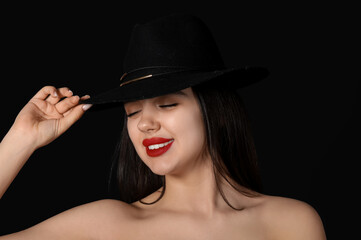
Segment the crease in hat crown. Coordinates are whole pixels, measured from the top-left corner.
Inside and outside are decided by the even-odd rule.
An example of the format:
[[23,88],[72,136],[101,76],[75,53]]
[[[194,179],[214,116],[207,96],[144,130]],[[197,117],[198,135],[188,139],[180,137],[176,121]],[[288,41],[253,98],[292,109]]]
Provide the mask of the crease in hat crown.
[[121,87],[125,84],[150,77],[156,75],[171,73],[178,71],[184,71],[224,69],[224,64],[217,46],[211,33],[202,21],[198,18],[194,16],[185,14],[176,14],[167,17],[161,18],[145,24],[137,24],[134,28],[131,36],[127,53],[124,62],[124,73],[121,78]]
[[[245,86],[251,84],[264,78],[269,74],[266,68],[251,68],[243,67],[228,69],[225,66],[219,50],[214,38],[209,29],[202,20],[197,17],[186,14],[174,14],[169,16],[163,17],[144,24],[138,24],[133,28],[124,60],[123,65],[123,73],[118,87],[97,95],[93,98],[85,101],[91,103],[105,103],[131,101],[138,99],[143,99],[166,94],[172,91],[178,91],[184,88],[207,82],[220,77],[226,77],[228,82],[223,79],[219,82],[220,87],[232,84],[236,88]],[[234,75],[235,79],[231,79]]]

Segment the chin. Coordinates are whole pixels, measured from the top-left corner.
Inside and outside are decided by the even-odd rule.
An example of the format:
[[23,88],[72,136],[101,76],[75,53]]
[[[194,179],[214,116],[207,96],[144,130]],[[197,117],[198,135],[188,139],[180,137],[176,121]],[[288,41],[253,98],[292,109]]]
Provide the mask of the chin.
[[[149,163],[146,163],[146,164],[154,174],[159,175],[168,175],[174,171],[174,167],[171,163],[167,162],[161,162],[161,160],[159,159],[153,159],[151,161],[153,162]],[[167,158],[166,161],[168,160]]]
[[145,152],[141,152],[141,154],[138,154],[143,162],[144,162],[153,173],[157,175],[168,175],[175,171],[176,170],[176,166],[179,165],[179,159],[167,153],[165,157],[165,155],[157,157],[152,157],[148,156]]

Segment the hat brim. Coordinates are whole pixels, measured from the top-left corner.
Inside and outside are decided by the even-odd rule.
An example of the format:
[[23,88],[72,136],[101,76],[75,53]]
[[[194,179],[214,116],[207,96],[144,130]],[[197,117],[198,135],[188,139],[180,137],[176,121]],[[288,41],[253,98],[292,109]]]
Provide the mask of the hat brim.
[[193,72],[195,71],[187,72],[163,74],[158,76],[154,76],[137,81],[118,87],[97,95],[96,96],[81,102],[85,104],[96,104],[121,103],[144,99],[151,98],[179,91],[183,89],[201,84],[207,82],[219,85],[220,88],[225,87],[231,87],[235,89],[242,88],[259,81],[267,77],[269,73],[266,68],[258,67],[245,67],[241,68],[235,68],[224,70],[220,70],[204,72]]

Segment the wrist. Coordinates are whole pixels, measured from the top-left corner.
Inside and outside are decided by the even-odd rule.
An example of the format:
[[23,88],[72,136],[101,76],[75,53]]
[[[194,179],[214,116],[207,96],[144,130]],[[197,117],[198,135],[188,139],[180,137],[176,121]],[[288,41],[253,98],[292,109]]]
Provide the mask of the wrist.
[[25,151],[30,153],[30,154],[34,152],[38,147],[36,145],[36,140],[32,135],[27,132],[17,128],[11,127],[10,129],[1,142],[1,144],[5,144],[9,146],[12,146],[20,151]]
[[29,158],[36,149],[32,141],[26,134],[13,128],[7,133],[0,143],[0,199],[18,173]]

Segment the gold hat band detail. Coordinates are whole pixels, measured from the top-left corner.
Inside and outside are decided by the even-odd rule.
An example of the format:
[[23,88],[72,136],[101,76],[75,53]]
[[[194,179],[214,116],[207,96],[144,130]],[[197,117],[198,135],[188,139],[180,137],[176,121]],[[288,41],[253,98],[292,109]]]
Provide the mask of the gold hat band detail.
[[[152,74],[151,74],[149,75],[148,75],[140,77],[130,80],[126,82],[121,83],[120,86],[121,87],[127,84],[141,80],[147,78],[152,77]],[[126,73],[124,73],[120,79],[121,80],[128,74]]]

